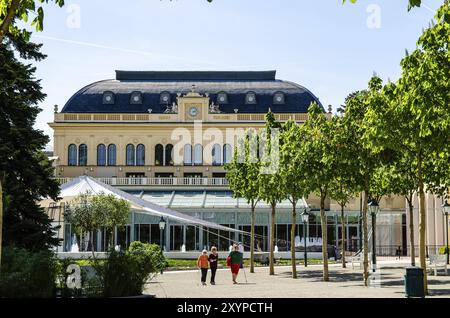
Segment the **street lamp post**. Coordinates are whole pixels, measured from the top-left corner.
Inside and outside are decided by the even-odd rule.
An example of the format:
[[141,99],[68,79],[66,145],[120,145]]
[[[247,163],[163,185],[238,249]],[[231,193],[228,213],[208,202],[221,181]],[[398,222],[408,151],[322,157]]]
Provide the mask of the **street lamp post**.
[[450,212],[450,205],[446,200],[444,204],[442,205],[443,213],[445,217],[446,236],[446,244],[445,251],[447,258],[447,264],[449,264],[450,263],[449,260],[449,242],[448,223],[448,216]]
[[368,207],[372,218],[372,271],[375,272],[376,270],[376,214],[377,214],[379,210],[379,206],[377,200],[373,199],[368,203]]
[[[160,244],[161,252],[163,252],[163,234],[166,226],[166,222],[162,216],[159,222],[160,236]],[[163,269],[161,266],[161,274],[163,273]]]
[[304,241],[304,257],[305,267],[307,267],[307,224],[309,220],[309,214],[307,209],[305,208],[301,214],[301,216],[303,223]]

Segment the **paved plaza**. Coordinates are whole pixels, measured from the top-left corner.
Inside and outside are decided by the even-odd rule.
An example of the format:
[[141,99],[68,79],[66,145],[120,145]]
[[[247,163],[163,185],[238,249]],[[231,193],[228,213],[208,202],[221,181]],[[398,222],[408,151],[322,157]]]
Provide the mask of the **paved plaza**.
[[[329,269],[330,275],[330,282],[322,282],[322,265],[310,265],[306,269],[302,266],[297,266],[299,279],[291,279],[291,270],[289,266],[276,267],[274,276],[268,276],[268,267],[256,268],[256,273],[250,275],[249,268],[245,268],[246,276],[241,269],[238,279],[239,284],[233,285],[231,281],[231,275],[229,269],[219,269],[216,276],[216,286],[202,286],[200,282],[200,273],[194,270],[167,272],[159,276],[147,285],[145,293],[154,295],[159,298],[234,298],[238,297],[259,298],[374,298],[405,298],[404,280],[405,268],[409,264],[396,261],[379,262],[380,276],[376,277],[374,287],[367,288],[362,285],[362,270],[358,268],[352,269],[350,263],[347,269],[342,269],[340,264],[330,265]],[[444,276],[444,273],[438,273],[442,276],[428,276],[430,297],[450,297],[450,276]]]

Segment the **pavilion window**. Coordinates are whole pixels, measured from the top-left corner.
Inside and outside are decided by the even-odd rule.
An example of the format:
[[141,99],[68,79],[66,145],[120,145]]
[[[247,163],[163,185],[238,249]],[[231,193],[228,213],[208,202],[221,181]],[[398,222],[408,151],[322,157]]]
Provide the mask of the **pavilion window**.
[[219,144],[215,144],[212,149],[212,164],[217,166],[222,164],[221,151],[221,147]]
[[184,165],[192,165],[192,146],[190,144],[186,144],[184,147],[184,154],[183,158],[184,162]]
[[116,164],[116,145],[114,144],[110,144],[108,147],[108,157],[107,162],[108,160],[108,166],[115,166]]
[[139,144],[136,148],[136,165],[139,166],[144,166],[145,164],[145,147],[143,144]]
[[106,164],[106,146],[103,144],[99,144],[97,147],[97,165],[100,166],[105,166]]
[[194,147],[194,165],[202,165],[203,163],[203,148],[201,144],[196,144]]
[[162,144],[157,144],[155,147],[155,166],[162,166],[164,162],[164,148]]
[[165,166],[173,166],[174,164],[173,158],[173,154],[174,148],[172,144],[167,144],[165,148]]
[[126,147],[126,165],[129,166],[134,166],[135,164],[135,149],[134,145],[130,144],[129,143]]
[[77,164],[77,146],[74,144],[70,144],[68,148],[68,165],[71,166],[76,166]]
[[79,153],[78,162],[79,166],[86,166],[87,164],[87,145],[85,144],[81,144],[79,147]]

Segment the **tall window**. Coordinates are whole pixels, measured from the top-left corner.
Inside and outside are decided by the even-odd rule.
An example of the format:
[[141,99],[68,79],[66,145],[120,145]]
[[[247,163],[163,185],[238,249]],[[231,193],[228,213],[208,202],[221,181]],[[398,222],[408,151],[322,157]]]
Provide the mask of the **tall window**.
[[133,144],[128,144],[126,147],[126,165],[130,166],[134,166],[135,164],[135,148]]
[[184,156],[183,154],[184,165],[192,165],[192,146],[190,144],[186,144],[184,147]]
[[172,144],[167,144],[165,148],[165,166],[172,166],[174,165],[173,158],[173,148],[174,148]]
[[77,146],[74,144],[70,144],[68,148],[68,165],[71,166],[76,166],[77,164]]
[[145,164],[145,147],[143,144],[139,144],[136,148],[136,165],[139,166],[144,166]]
[[230,163],[231,162],[232,154],[232,149],[230,144],[225,144],[223,147],[223,163],[226,164]]
[[164,161],[164,149],[163,145],[159,144],[158,143],[155,147],[155,166],[162,166]]
[[106,164],[106,146],[103,144],[99,144],[97,147],[97,165],[100,166],[105,166]]
[[212,149],[212,164],[215,165],[221,165],[222,158],[221,157],[221,147],[219,144],[215,144]]
[[203,149],[201,144],[196,144],[194,147],[194,165],[202,165],[203,163]]
[[108,147],[108,166],[115,166],[116,164],[116,145],[114,144],[110,144]]
[[87,164],[87,145],[85,144],[81,144],[79,147],[79,155],[78,162],[79,166],[86,166]]

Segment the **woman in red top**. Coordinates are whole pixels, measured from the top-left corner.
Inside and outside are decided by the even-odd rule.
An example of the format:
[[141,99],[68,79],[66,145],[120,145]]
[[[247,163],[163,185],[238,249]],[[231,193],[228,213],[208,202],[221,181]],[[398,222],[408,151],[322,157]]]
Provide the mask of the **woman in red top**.
[[201,271],[201,279],[202,285],[206,285],[206,279],[209,265],[208,254],[207,250],[203,250],[197,261],[197,265],[198,267]]

